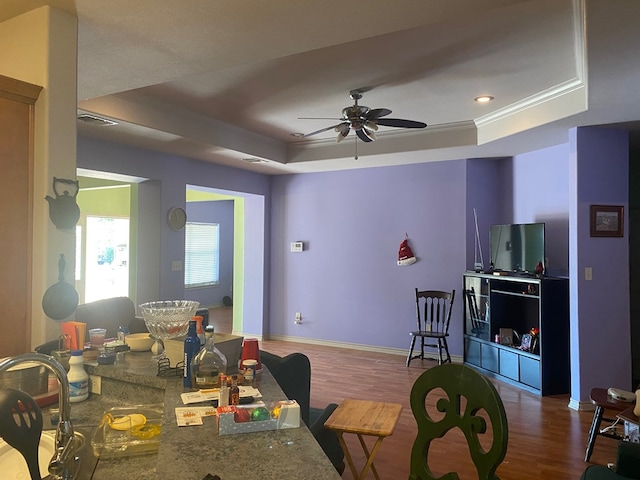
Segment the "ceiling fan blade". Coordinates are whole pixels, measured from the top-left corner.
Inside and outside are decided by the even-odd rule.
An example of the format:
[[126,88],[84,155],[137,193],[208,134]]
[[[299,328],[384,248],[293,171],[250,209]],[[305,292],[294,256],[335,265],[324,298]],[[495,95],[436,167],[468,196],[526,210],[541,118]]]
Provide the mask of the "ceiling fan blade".
[[384,108],[379,108],[377,109],[373,109],[369,111],[366,115],[367,120],[368,119],[377,119],[381,117],[386,116],[392,113],[392,111],[388,109]]
[[298,117],[299,120],[343,120],[343,118],[333,117]]
[[415,121],[411,120],[390,118],[380,119],[376,120],[376,122],[378,125],[394,127],[407,128],[424,128],[428,125],[423,122]]
[[334,125],[303,135],[302,138],[308,137],[314,135],[340,127],[341,125],[345,124],[345,122],[341,122],[341,123]]
[[373,141],[374,139],[369,136],[364,129],[358,129],[360,130],[356,130],[356,133],[359,138],[364,142],[366,142],[368,143]]

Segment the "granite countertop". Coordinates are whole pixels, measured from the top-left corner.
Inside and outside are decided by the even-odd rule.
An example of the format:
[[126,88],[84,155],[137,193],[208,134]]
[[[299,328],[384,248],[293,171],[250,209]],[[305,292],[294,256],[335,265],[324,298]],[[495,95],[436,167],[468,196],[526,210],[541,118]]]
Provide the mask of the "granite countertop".
[[[99,459],[92,480],[112,480],[116,478],[201,480],[208,474],[217,475],[223,480],[337,480],[341,478],[312,435],[304,424],[298,428],[218,436],[216,417],[205,417],[202,426],[177,427],[174,408],[183,405],[179,395],[184,391],[181,377],[158,377],[156,364],[151,361],[151,353],[126,353],[125,361],[112,365],[85,364],[87,371],[92,375],[100,375],[102,382],[102,395],[91,394],[88,400],[70,405],[73,425],[84,428],[98,425],[104,411],[115,406],[162,403],[164,407],[160,445],[157,453],[128,457]],[[257,376],[256,385],[267,402],[286,398],[266,367]]]

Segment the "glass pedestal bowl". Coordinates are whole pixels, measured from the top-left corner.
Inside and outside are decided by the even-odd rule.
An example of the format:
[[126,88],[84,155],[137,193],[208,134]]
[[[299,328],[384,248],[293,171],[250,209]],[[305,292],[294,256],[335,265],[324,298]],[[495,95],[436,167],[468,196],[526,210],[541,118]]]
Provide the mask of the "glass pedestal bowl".
[[167,339],[174,338],[186,335],[191,317],[194,316],[199,306],[199,302],[195,301],[181,300],[175,300],[171,301],[159,301],[149,302],[139,305],[147,328],[152,336],[160,342],[162,348],[161,353],[152,359],[162,361],[167,359],[164,349],[164,343]]

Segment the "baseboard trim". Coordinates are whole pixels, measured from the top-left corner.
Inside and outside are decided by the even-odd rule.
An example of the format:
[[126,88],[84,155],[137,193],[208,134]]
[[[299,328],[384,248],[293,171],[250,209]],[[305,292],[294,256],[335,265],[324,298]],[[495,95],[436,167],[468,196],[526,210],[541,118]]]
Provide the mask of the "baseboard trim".
[[[385,347],[345,342],[323,340],[300,337],[281,335],[269,335],[263,339],[270,340],[275,340],[309,344],[329,347],[367,351],[394,355],[406,357],[408,356],[408,350],[406,349],[391,347]],[[461,355],[451,355],[452,361],[454,363],[464,363]],[[254,336],[249,338],[254,338],[258,336]],[[433,359],[437,361],[434,357]]]
[[570,398],[570,401],[568,405],[568,408],[578,411],[594,411],[595,407],[592,402],[588,401],[581,401]]

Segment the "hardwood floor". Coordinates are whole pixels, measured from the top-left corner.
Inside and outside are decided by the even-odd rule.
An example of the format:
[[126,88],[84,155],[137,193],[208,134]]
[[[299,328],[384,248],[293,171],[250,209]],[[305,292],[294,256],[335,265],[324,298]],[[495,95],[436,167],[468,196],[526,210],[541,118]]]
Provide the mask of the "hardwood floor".
[[[413,383],[424,370],[435,365],[432,361],[413,361],[410,368],[405,367],[405,357],[395,355],[282,341],[264,340],[261,344],[261,349],[280,355],[301,351],[310,358],[312,369],[312,383],[311,400],[312,406],[322,407],[329,403],[338,403],[345,398],[362,398],[402,404],[404,408],[394,434],[383,441],[375,461],[381,479],[406,479],[409,474],[410,454],[417,429],[409,405],[409,395]],[[509,426],[509,443],[507,456],[496,472],[502,480],[557,479],[578,479],[588,464],[584,462],[587,436],[593,413],[575,411],[568,408],[569,395],[542,397],[523,391],[499,381],[493,381],[506,408]],[[457,468],[461,480],[477,478],[464,438],[452,432],[432,445],[429,462],[435,473],[441,474]],[[598,437],[590,462],[604,465],[615,460],[616,440]],[[210,319],[221,333],[230,333],[231,325],[229,318],[231,308],[220,307],[211,310]],[[357,465],[364,465],[364,456],[355,437],[347,435],[346,439]],[[342,477],[346,480],[353,478],[347,467]],[[367,478],[374,478],[370,472]]]

